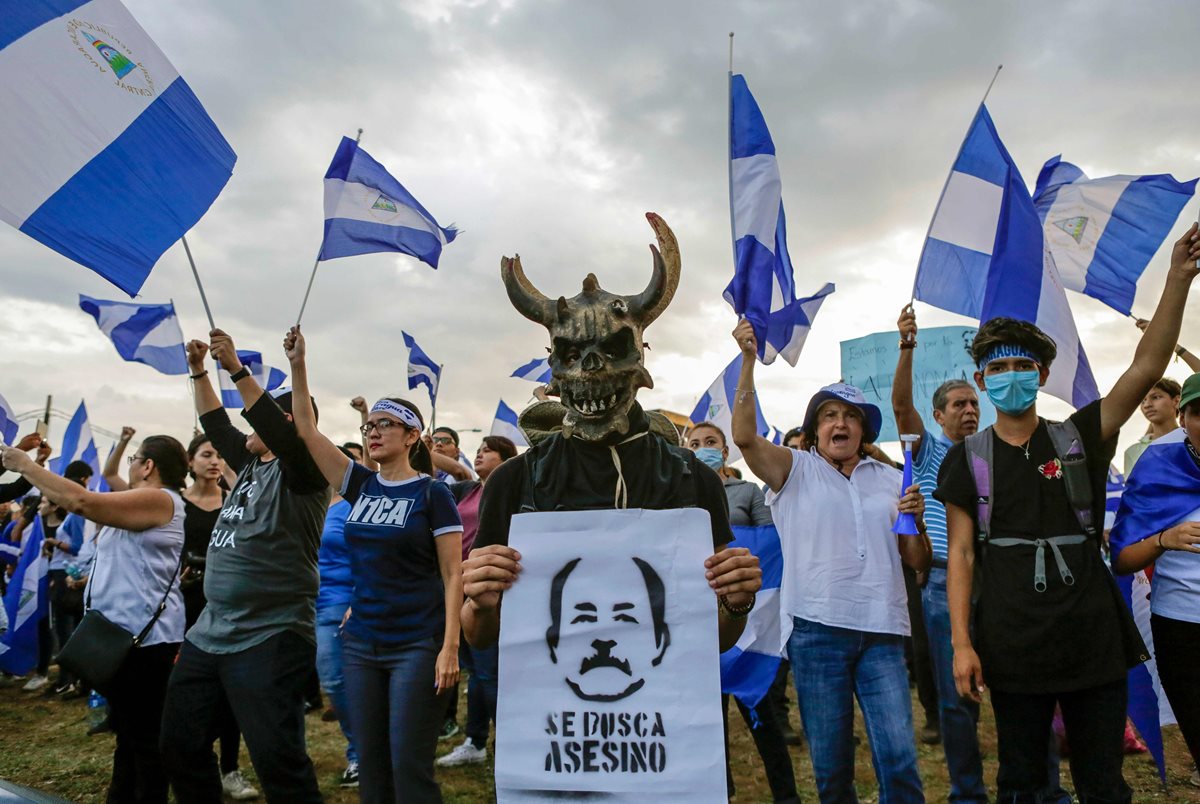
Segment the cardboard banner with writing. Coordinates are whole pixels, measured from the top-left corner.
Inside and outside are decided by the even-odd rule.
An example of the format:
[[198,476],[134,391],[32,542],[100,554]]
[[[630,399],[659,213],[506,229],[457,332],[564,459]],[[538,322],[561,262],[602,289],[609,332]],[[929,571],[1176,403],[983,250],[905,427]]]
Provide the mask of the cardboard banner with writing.
[[713,552],[709,513],[695,508],[672,510],[615,510],[518,514],[512,518],[509,544],[521,554],[522,573],[504,596],[501,621],[495,769],[498,802],[574,797],[571,792],[616,794],[604,800],[725,802],[725,785],[716,600],[704,576],[704,560]]

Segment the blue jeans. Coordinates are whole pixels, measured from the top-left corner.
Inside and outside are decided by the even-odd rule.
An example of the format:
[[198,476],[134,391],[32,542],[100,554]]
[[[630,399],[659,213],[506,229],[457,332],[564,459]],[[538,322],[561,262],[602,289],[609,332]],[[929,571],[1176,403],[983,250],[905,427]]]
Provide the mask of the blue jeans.
[[469,654],[469,664],[471,672],[468,683],[466,736],[471,739],[473,745],[479,748],[486,748],[490,722],[495,722],[497,707],[498,681],[498,645],[483,649],[476,649],[468,645],[464,639],[463,644]]
[[334,710],[337,714],[340,728],[347,742],[346,757],[348,763],[357,763],[358,758],[347,714],[346,698],[344,689],[342,647],[340,637],[340,617],[331,622],[321,622],[319,615],[316,627],[317,650],[316,663],[322,689],[329,698]]
[[854,786],[854,699],[858,701],[864,720],[878,784],[880,804],[903,802],[924,802],[914,737],[903,637],[834,627],[794,617],[793,631],[788,645],[803,726],[809,738],[809,749],[820,801],[837,803],[858,801]]
[[953,672],[953,652],[946,586],[946,569],[930,568],[927,586],[922,591],[922,604],[939,703],[939,715],[943,746],[951,784],[949,802],[988,802],[977,734],[979,704],[958,695]]
[[397,801],[414,802],[442,802],[440,788],[434,778],[434,760],[444,701],[437,697],[435,689],[435,664],[442,640],[432,637],[401,645],[376,645],[358,639],[345,630],[342,635],[344,684],[349,714],[360,762],[360,801],[367,804]]

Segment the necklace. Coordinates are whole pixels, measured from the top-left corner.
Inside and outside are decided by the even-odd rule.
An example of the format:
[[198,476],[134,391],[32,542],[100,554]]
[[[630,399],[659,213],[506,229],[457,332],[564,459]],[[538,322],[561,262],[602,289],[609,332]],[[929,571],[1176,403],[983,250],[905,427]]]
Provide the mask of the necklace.
[[1029,461],[1030,455],[1030,445],[1032,438],[1032,433],[1023,446],[1020,447],[1023,451],[1025,459]]

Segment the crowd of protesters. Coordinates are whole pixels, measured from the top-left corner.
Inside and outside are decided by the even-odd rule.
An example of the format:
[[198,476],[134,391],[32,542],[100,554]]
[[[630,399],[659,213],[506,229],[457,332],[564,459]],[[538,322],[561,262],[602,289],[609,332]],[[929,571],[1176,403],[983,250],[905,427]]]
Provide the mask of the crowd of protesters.
[[[1129,365],[1107,394],[1058,423],[1038,417],[1037,394],[1047,381],[1058,345],[1033,324],[1004,317],[983,322],[970,347],[975,376],[949,380],[928,400],[913,398],[913,359],[922,339],[911,305],[901,310],[891,404],[899,432],[913,435],[914,484],[902,489],[898,466],[876,446],[883,412],[851,384],[832,382],[810,398],[781,446],[756,432],[755,330],[743,320],[732,334],[743,356],[728,433],[712,422],[694,422],[671,446],[690,449],[702,481],[724,488],[721,527],[775,525],[783,556],[780,614],[793,623],[785,661],[773,689],[753,710],[739,702],[775,802],[800,800],[789,746],[806,746],[820,801],[855,801],[855,701],[862,716],[881,802],[923,801],[915,740],[942,741],[952,801],[988,801],[978,734],[980,703],[987,693],[994,713],[999,763],[993,795],[1012,802],[1063,801],[1053,723],[1058,711],[1069,742],[1073,786],[1080,801],[1131,801],[1122,766],[1127,734],[1127,672],[1151,655],[1116,587],[1114,575],[1154,567],[1151,599],[1158,672],[1194,760],[1200,756],[1200,695],[1191,677],[1200,646],[1200,505],[1200,372],[1181,384],[1163,376],[1173,352],[1199,371],[1200,362],[1176,342],[1200,247],[1195,225],[1174,247],[1165,288]],[[267,801],[308,802],[323,798],[305,743],[306,700],[317,678],[347,743],[340,785],[358,788],[362,801],[440,801],[436,768],[486,762],[497,697],[496,598],[519,571],[504,555],[507,523],[490,522],[478,548],[482,505],[493,519],[506,504],[512,471],[493,493],[495,471],[519,453],[509,438],[488,435],[469,461],[453,428],[427,429],[418,405],[399,397],[351,401],[361,418],[361,439],[339,444],[321,430],[317,404],[310,394],[304,336],[294,327],[283,340],[293,385],[268,394],[241,363],[231,337],[219,329],[186,346],[200,429],[187,447],[169,435],[144,436],[119,470],[136,432],[127,426],[102,471],[107,491],[89,491],[92,468],[77,460],[57,475],[45,466],[50,450],[36,433],[3,450],[3,467],[19,477],[0,486],[0,500],[14,503],[0,539],[0,557],[15,564],[36,520],[47,562],[51,605],[39,628],[39,657],[23,690],[65,697],[103,694],[115,740],[109,801],[207,802],[258,797],[237,764],[242,740]],[[137,637],[113,674],[92,686],[66,666],[50,681],[52,659],[97,616]],[[1124,454],[1129,491],[1114,522],[1104,520],[1107,486],[1119,431],[1140,406],[1146,434]],[[243,399],[248,435],[232,423],[205,367],[209,354],[229,373]],[[436,761],[437,744],[457,736],[460,668],[469,673],[463,739]],[[910,686],[921,675],[926,723],[916,728]],[[784,692],[790,670],[802,728],[790,724]],[[980,430],[980,394],[996,407],[996,424]],[[728,464],[732,444],[762,487]],[[913,518],[915,535],[895,533],[900,515]]]

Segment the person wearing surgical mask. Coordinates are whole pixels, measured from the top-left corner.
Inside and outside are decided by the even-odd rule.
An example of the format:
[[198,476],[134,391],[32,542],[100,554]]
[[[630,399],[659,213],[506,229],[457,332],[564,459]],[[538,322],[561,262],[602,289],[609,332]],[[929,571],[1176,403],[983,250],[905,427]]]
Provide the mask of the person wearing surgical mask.
[[[729,455],[725,434],[715,423],[705,421],[694,425],[687,435],[686,446],[704,463],[714,470],[722,479],[727,498],[731,526],[760,526],[773,524],[771,513],[765,503],[764,494],[757,485],[735,477],[726,465]],[[770,701],[765,697],[753,711],[735,699],[739,711],[755,742],[775,802],[799,802],[794,772],[782,726]],[[727,791],[731,799],[736,792],[729,766],[727,709],[730,695],[722,694],[722,711],[726,742]]]
[[[1166,283],[1156,310],[1127,368],[1106,396],[1100,397],[1082,362],[1061,359],[1053,371],[1065,371],[1076,394],[1095,398],[1068,417],[1078,435],[1067,454],[1083,453],[1092,510],[1076,511],[1066,486],[1072,472],[1055,449],[1045,420],[1038,416],[1036,397],[1049,379],[1059,349],[1052,338],[1029,322],[1000,316],[982,323],[971,345],[975,382],[997,408],[996,423],[946,452],[934,497],[946,506],[948,543],[947,587],[957,692],[977,703],[988,688],[996,725],[999,763],[996,801],[1037,801],[1047,781],[1046,736],[1057,704],[1061,709],[1071,749],[1070,761],[1076,796],[1081,801],[1129,802],[1132,793],[1122,774],[1128,671],[1149,656],[1100,553],[1108,477],[1120,430],[1164,372],[1177,342],[1189,290],[1199,270],[1200,234],[1194,224],[1173,247]],[[987,533],[980,535],[980,512],[987,513]],[[977,450],[990,443],[990,460]]]

